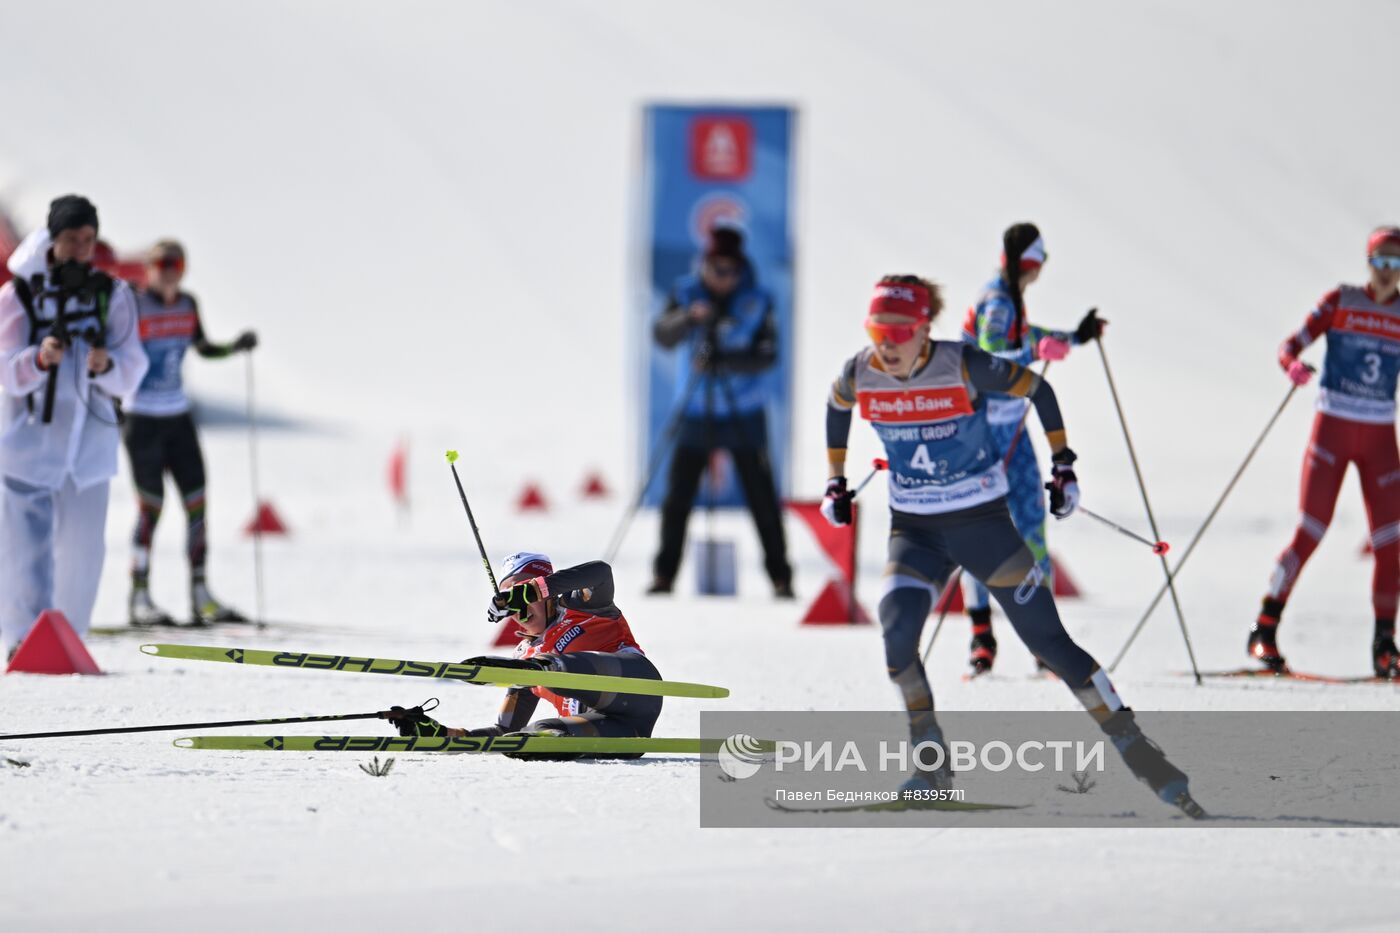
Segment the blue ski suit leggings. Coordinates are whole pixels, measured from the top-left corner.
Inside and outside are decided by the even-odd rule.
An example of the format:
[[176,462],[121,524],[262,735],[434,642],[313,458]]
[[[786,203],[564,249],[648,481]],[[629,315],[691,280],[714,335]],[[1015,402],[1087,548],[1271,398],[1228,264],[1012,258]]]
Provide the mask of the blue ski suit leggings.
[[1005,497],[981,505],[949,513],[921,515],[892,510],[887,564],[878,615],[883,632],[888,673],[901,691],[911,718],[911,731],[917,739],[924,728],[933,726],[933,697],[919,654],[919,642],[930,610],[955,565],[960,565],[986,584],[1025,645],[1068,685],[1083,705],[1100,721],[1122,706],[1100,665],[1069,636],[1060,619],[1054,599],[1035,560],[1013,524]]
[[[1007,502],[1012,520],[1048,584],[1053,580],[1045,530],[1047,514],[1042,476],[1033,446],[1023,428],[1017,438],[1017,423],[1003,424],[994,423],[988,425],[994,441],[1003,458],[1014,437],[1015,445],[1006,467],[1009,490]],[[990,606],[990,596],[980,577],[965,566],[963,590],[967,609],[981,609]]]

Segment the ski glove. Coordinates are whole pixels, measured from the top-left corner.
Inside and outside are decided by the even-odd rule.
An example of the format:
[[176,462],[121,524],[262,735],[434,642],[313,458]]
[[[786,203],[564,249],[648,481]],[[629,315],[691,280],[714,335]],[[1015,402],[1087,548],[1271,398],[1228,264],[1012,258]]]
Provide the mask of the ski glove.
[[446,734],[446,727],[426,714],[420,706],[407,709],[400,706],[392,706],[385,716],[394,726],[402,737],[438,737]]
[[498,599],[503,597],[507,594],[498,594],[488,602],[487,613],[488,622],[494,625],[498,625],[503,622],[514,617],[516,612],[498,603]]
[[852,503],[854,498],[854,493],[848,491],[846,477],[838,476],[830,479],[827,485],[825,495],[820,507],[821,514],[832,525],[837,527],[851,525],[853,517]]
[[1294,385],[1300,387],[1306,385],[1311,378],[1314,372],[1313,367],[1301,361],[1294,359],[1286,369],[1287,376]]
[[1077,458],[1073,451],[1066,447],[1052,456],[1052,480],[1044,485],[1049,492],[1050,511],[1058,519],[1068,518],[1079,504],[1079,489],[1072,465]]
[[1060,337],[1047,335],[1040,340],[1036,349],[1036,355],[1037,359],[1054,362],[1063,360],[1069,355],[1071,344]]
[[250,330],[244,332],[237,337],[233,344],[234,351],[249,351],[255,348],[258,344],[258,340],[255,332]]
[[[543,597],[542,588],[534,579],[512,586],[509,590],[497,593],[492,599],[492,604],[495,609],[504,613],[503,618],[513,614],[519,617],[522,621],[527,618],[530,605]],[[494,617],[488,609],[488,618]]]
[[1097,317],[1097,308],[1092,308],[1087,312],[1078,325],[1074,333],[1074,343],[1082,345],[1101,338],[1108,322]]

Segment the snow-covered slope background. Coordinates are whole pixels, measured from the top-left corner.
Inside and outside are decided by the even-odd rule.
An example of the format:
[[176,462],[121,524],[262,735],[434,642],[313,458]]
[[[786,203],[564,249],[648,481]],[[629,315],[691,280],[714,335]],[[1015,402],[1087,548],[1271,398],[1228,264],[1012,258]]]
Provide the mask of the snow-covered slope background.
[[[1366,231],[1400,217],[1389,47],[1400,10],[1386,3],[776,3],[32,4],[0,0],[1,197],[25,226],[41,223],[50,197],[77,190],[97,201],[106,237],[127,250],[173,234],[190,248],[189,280],[215,336],[256,327],[259,407],[282,424],[261,432],[262,484],[295,533],[268,546],[268,614],[336,631],[244,638],[244,643],[453,658],[486,647],[486,589],[441,451],[456,447],[492,554],[538,546],[565,563],[597,556],[635,480],[631,244],[644,101],[789,102],[800,107],[794,489],[818,496],[824,475],[822,419],[828,380],[863,338],[859,323],[872,281],[884,272],[920,271],[947,287],[946,337],[996,260],[1002,227],[1022,218],[1041,224],[1053,259],[1028,301],[1037,322],[1071,325],[1092,304],[1111,320],[1109,350],[1164,536],[1183,545],[1286,390],[1273,350],[1325,289],[1361,278]],[[104,916],[117,928],[247,927],[253,912],[290,920],[454,926],[706,927],[727,917],[774,925],[1148,927],[1388,927],[1394,919],[1393,833],[1377,831],[1054,832],[698,831],[694,765],[530,767],[511,762],[403,761],[390,780],[372,781],[346,760],[226,756],[173,750],[159,737],[17,746],[30,768],[0,770],[0,916],[16,929],[76,928]],[[642,599],[656,526],[644,515],[618,561],[620,599],[645,647],[669,676],[729,684],[735,708],[890,708],[875,630],[799,631],[800,606],[769,603],[746,517],[720,519],[746,562],[741,604]],[[110,679],[0,679],[0,730],[343,711],[418,700],[391,682],[149,662],[127,637],[93,642]],[[1235,667],[1273,558],[1290,534],[1312,390],[1293,402],[1182,579],[1183,602],[1203,667]],[[1281,640],[1299,667],[1360,675],[1369,665],[1369,566],[1357,558],[1366,520],[1351,480],[1329,537],[1298,587]],[[1378,688],[1190,687],[1179,637],[1164,606],[1118,675],[1121,692],[1138,708],[1397,708],[1395,692]],[[1161,580],[1152,556],[1082,519],[1052,527],[1052,542],[1089,596],[1064,610],[1069,627],[1106,662]],[[1137,528],[1146,524],[1098,359],[1084,351],[1054,369],[1088,504]],[[246,438],[235,422],[206,427],[215,591],[245,608],[252,604]],[[1073,708],[1062,686],[1034,683],[960,684],[966,625],[954,619],[931,665],[941,703],[951,708]],[[125,472],[115,487],[98,623],[122,621],[131,506]],[[190,360],[186,377],[207,407],[237,414],[244,402],[244,363]],[[154,586],[162,603],[183,610],[180,521],[170,508],[160,531]],[[384,459],[399,436],[411,438],[413,517],[398,521],[384,492]],[[815,595],[825,567],[800,526],[790,526],[801,594]],[[495,694],[444,689],[444,719],[487,720]],[[509,502],[529,478],[555,500],[546,516],[518,518]],[[619,492],[608,504],[579,504],[575,489],[593,467]],[[882,553],[882,520],[862,535],[867,601]],[[670,703],[658,731],[692,735],[695,707]],[[1006,631],[1003,668],[1018,673],[1031,663]],[[857,425],[855,455],[877,452]]]

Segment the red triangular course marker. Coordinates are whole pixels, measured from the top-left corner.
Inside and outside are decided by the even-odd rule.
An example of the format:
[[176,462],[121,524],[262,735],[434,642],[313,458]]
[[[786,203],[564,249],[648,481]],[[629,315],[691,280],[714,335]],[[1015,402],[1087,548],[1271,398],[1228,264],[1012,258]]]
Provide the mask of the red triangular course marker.
[[600,473],[592,472],[586,478],[580,494],[585,498],[606,498],[610,496],[610,492]]
[[1053,595],[1057,597],[1072,598],[1082,597],[1082,593],[1074,580],[1069,574],[1060,560],[1051,554],[1051,562],[1053,577]]
[[961,578],[960,574],[959,585],[950,589],[945,589],[938,601],[932,608],[932,613],[956,613],[965,611],[965,605],[962,594]]
[[256,533],[269,534],[288,534],[288,529],[272,505],[267,502],[261,502],[254,517],[245,527],[244,532],[249,535]]
[[536,484],[530,483],[525,487],[517,501],[516,505],[518,510],[523,511],[537,510],[544,511],[548,508],[544,495]]
[[100,669],[64,615],[58,610],[44,610],[8,665],[6,673],[69,674],[102,674]]
[[807,625],[853,624],[870,624],[871,620],[862,607],[853,601],[849,585],[839,579],[831,579],[811,605],[800,624]]

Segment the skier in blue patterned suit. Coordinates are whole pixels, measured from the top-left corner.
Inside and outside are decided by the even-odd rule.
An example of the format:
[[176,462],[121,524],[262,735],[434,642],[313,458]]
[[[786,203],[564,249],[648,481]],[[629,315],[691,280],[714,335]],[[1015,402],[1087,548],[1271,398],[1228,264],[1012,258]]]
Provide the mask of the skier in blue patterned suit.
[[[1025,317],[1024,290],[1037,280],[1048,255],[1039,229],[1031,223],[1015,223],[1004,232],[1000,271],[984,286],[964,320],[962,340],[994,355],[1026,367],[1040,359],[1048,362],[1066,359],[1072,347],[1099,339],[1107,322],[1097,318],[1097,309],[1089,310],[1074,331],[1058,331],[1032,325]],[[987,418],[992,439],[1007,472],[1009,491],[1007,499],[1013,522],[1032,553],[1048,585],[1053,583],[1053,572],[1045,537],[1046,510],[1039,465],[1030,439],[1022,437],[1028,402],[1019,398],[993,398],[988,401]],[[971,574],[966,574],[965,597],[972,628],[970,663],[974,676],[992,669],[998,645],[992,632],[990,598],[987,588]]]
[[[835,525],[850,523],[852,497],[843,474],[852,412],[857,405],[883,441],[890,468],[891,533],[879,617],[883,632],[888,673],[902,694],[914,743],[945,741],[934,712],[933,694],[917,652],[928,613],[955,564],[983,580],[1028,648],[1064,681],[1119,750],[1131,771],[1163,799],[1196,816],[1201,812],[1189,795],[1187,778],[1143,734],[1101,667],[1066,633],[1042,573],[1012,521],[1006,501],[1008,483],[986,419],[988,394],[1025,397],[1034,405],[1053,453],[1050,507],[1058,519],[1070,516],[1078,502],[1078,487],[1055,395],[1049,385],[1025,368],[956,341],[930,341],[931,321],[943,307],[937,286],[913,275],[886,276],[878,283],[865,325],[873,343],[847,361],[832,387],[826,416],[830,477],[821,511]],[[946,765],[936,770],[916,770],[904,787],[915,790],[948,787],[952,776]]]

